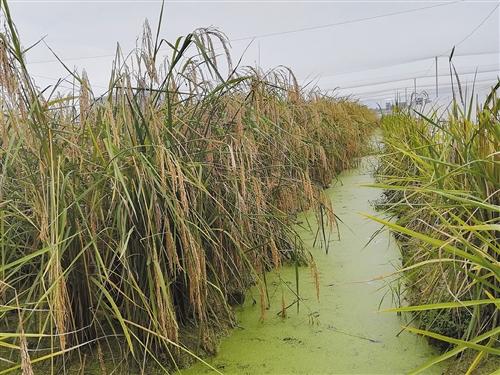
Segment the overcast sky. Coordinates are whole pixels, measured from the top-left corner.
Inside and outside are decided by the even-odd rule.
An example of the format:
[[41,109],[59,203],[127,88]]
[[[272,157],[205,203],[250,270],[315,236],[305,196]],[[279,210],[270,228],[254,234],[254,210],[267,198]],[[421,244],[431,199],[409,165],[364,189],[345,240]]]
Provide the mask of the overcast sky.
[[[340,93],[353,94],[370,104],[393,97],[397,88],[403,94],[406,87],[411,93],[416,76],[418,89],[426,89],[434,97],[434,55],[447,55],[457,43],[455,63],[465,80],[471,80],[476,67],[481,72],[477,79],[482,90],[494,82],[500,71],[500,22],[499,1],[265,1],[166,1],[165,19],[162,25],[162,36],[170,41],[199,27],[214,26],[226,33],[232,41],[234,61],[243,54],[243,65],[255,65],[259,59],[264,68],[285,65],[292,68],[302,82],[314,81],[323,89],[341,88]],[[117,41],[127,51],[133,48],[146,17],[153,26],[157,23],[161,1],[76,1],[10,0],[11,11],[25,47],[44,37],[48,45],[73,68],[85,69],[97,91],[100,85],[105,87]],[[52,84],[55,78],[65,75],[59,63],[49,61],[54,59],[49,50],[42,43],[28,53],[29,67],[40,85]],[[446,94],[449,77],[446,57],[439,57],[440,93]],[[397,78],[401,81],[383,83]]]

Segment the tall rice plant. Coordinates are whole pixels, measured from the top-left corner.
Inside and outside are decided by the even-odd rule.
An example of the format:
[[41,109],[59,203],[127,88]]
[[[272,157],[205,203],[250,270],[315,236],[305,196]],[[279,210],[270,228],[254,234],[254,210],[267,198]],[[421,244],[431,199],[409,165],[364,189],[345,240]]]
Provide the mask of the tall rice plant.
[[[2,1],[2,16],[8,26],[0,36],[0,274],[0,342],[3,373],[22,371],[29,375],[39,364],[44,372],[66,371],[76,361],[85,369],[85,359],[91,350],[104,370],[109,361],[131,360],[124,366],[144,367],[154,362],[161,371],[175,369],[180,358],[214,352],[219,332],[235,323],[228,303],[255,283],[265,295],[265,272],[286,262],[305,264],[312,258],[302,248],[292,228],[296,211],[311,207],[317,209],[325,223],[335,223],[333,209],[320,191],[338,172],[352,165],[362,152],[376,119],[374,113],[356,103],[321,95],[318,91],[305,92],[286,68],[265,72],[250,68],[233,69],[225,36],[216,30],[200,29],[171,43],[165,41],[146,24],[141,44],[134,54],[126,57],[118,49],[107,92],[96,98],[86,75],[70,71],[74,91],[68,95],[58,87],[40,90],[27,70],[25,54],[6,1]],[[227,53],[216,55],[219,48]]]

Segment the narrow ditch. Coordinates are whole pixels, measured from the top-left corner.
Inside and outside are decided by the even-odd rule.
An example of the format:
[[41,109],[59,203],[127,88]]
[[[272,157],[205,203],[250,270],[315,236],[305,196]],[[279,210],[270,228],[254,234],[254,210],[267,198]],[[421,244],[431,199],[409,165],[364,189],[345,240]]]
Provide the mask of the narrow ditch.
[[[261,312],[257,290],[250,290],[243,306],[238,308],[239,327],[221,341],[218,355],[207,361],[224,374],[371,374],[378,373],[390,374],[407,373],[438,353],[423,338],[404,332],[400,333],[402,327],[407,321],[393,313],[378,313],[380,309],[394,306],[394,295],[383,280],[369,281],[381,275],[391,273],[400,262],[400,253],[395,241],[388,232],[381,233],[366,246],[374,232],[380,228],[378,224],[363,217],[360,212],[376,214],[371,203],[381,195],[379,190],[361,185],[374,182],[371,172],[374,159],[364,158],[359,168],[342,173],[337,183],[326,191],[340,219],[340,241],[336,231],[332,231],[328,255],[323,249],[313,247],[316,228],[314,214],[306,211],[298,219],[304,223],[309,222],[313,230],[300,228],[299,233],[315,257],[320,279],[320,301],[316,297],[315,285],[309,269],[304,267],[300,271],[299,288],[302,299],[298,314],[295,306],[288,308],[286,318],[281,318],[281,305],[288,305],[295,300],[295,272],[293,267],[287,267],[268,275],[270,305],[264,321],[260,320]],[[214,372],[199,363],[181,373],[186,374],[210,373]],[[433,368],[430,373],[440,373],[440,368]]]

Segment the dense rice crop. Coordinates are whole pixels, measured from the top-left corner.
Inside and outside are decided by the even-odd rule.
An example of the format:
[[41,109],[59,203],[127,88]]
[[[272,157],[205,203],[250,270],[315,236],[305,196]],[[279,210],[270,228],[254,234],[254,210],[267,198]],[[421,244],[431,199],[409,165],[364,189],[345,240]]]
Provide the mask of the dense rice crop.
[[3,369],[30,374],[36,363],[47,362],[53,371],[66,368],[68,358],[84,360],[86,350],[95,350],[104,367],[106,360],[127,358],[140,367],[153,362],[166,372],[186,352],[214,352],[218,331],[235,323],[227,302],[236,299],[252,284],[259,284],[265,310],[264,272],[285,262],[306,263],[311,260],[292,229],[295,212],[312,206],[331,224],[335,221],[333,210],[320,192],[338,172],[352,165],[363,150],[376,119],[373,113],[359,104],[301,89],[287,68],[264,73],[252,68],[232,69],[229,52],[217,57],[216,49],[228,50],[225,36],[213,29],[200,29],[169,44],[152,33],[146,24],[141,47],[126,59],[118,50],[107,93],[95,98],[87,77],[70,71],[74,84],[72,94],[58,94],[58,88],[39,89],[28,71],[21,42],[9,14],[6,2],[2,2],[2,14],[8,26],[0,36],[0,300],[0,344]]
[[[440,116],[437,110],[427,116],[408,110],[402,110],[384,117],[381,122],[385,144],[378,173],[379,185],[385,189],[385,209],[395,217],[393,221],[378,220],[396,232],[402,243],[404,266],[402,271],[408,278],[410,306],[397,311],[413,311],[421,329],[407,327],[411,331],[425,335],[440,342],[449,350],[443,355],[424,364],[417,372],[421,371],[438,362],[469,352],[469,373],[487,358],[499,355],[500,261],[500,100],[498,96],[500,81],[493,89],[482,106],[473,107],[473,101],[466,102],[461,86],[449,110]],[[473,120],[473,109],[477,115]]]

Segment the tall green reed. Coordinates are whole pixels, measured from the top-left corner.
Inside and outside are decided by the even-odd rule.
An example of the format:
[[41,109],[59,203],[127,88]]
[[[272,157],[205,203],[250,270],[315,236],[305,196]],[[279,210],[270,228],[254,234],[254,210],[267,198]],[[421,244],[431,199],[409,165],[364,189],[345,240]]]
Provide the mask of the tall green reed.
[[424,335],[444,344],[449,350],[442,355],[423,364],[415,373],[421,372],[433,365],[468,351],[475,351],[467,373],[471,373],[486,357],[500,354],[497,338],[500,332],[498,325],[500,303],[499,222],[500,204],[500,100],[498,96],[500,81],[493,86],[483,105],[474,107],[474,91],[468,101],[456,74],[458,91],[448,112],[442,114],[436,109],[425,115],[409,109],[396,109],[395,113],[383,117],[381,123],[384,139],[383,153],[377,175],[380,187],[384,189],[385,200],[381,206],[394,217],[393,221],[374,218],[395,232],[401,240],[404,264],[400,272],[407,276],[409,306],[394,309],[399,312],[414,312],[421,328],[405,327],[410,331]]

